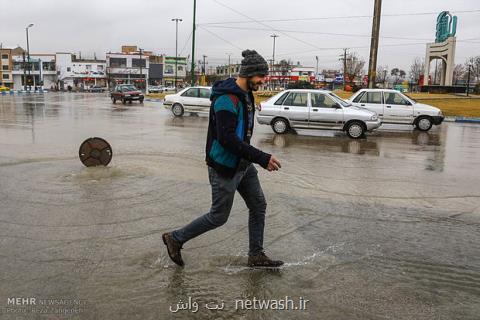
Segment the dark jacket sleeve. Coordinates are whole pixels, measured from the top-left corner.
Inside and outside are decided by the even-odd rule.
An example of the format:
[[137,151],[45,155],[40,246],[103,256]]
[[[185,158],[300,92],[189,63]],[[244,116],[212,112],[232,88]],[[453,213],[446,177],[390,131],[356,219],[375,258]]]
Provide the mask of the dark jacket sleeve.
[[266,169],[270,160],[271,155],[256,148],[241,140],[236,134],[236,126],[237,118],[234,113],[224,110],[215,112],[216,125],[217,131],[217,138],[222,146],[228,151],[248,161],[259,164],[261,166]]

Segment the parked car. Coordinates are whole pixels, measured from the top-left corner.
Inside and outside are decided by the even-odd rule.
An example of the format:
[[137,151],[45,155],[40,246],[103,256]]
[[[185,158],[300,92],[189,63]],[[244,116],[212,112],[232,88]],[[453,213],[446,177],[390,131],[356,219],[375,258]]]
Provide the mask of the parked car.
[[261,103],[258,108],[257,119],[258,123],[263,124],[270,125],[275,133],[281,134],[285,133],[291,129],[318,129],[341,130],[346,132],[349,137],[356,139],[362,137],[366,131],[370,131],[380,127],[381,123],[375,112],[353,106],[330,91],[309,89],[289,89],[281,92],[266,101]]
[[148,89],[148,93],[161,93],[165,91],[165,88],[162,86],[149,86]]
[[440,109],[426,104],[419,103],[400,92],[390,89],[362,89],[347,100],[354,105],[376,112],[383,123],[404,124],[413,125],[420,130],[427,131],[434,125],[440,125],[444,119],[444,117]]
[[120,84],[122,85],[117,85],[111,93],[111,99],[114,104],[117,100],[122,101],[123,104],[126,104],[127,101],[131,103],[135,100],[141,102],[139,103],[143,103],[144,97],[143,93],[139,90],[133,85],[129,84]]
[[199,87],[192,87],[186,88],[182,90],[175,94],[170,94],[165,96],[164,101],[164,106],[172,111],[173,115],[178,117],[183,116],[184,112],[203,113],[208,113],[210,108],[211,100],[210,102],[211,87],[197,86]]
[[105,88],[101,86],[97,85],[93,85],[95,86],[91,86],[88,90],[88,91],[93,93],[96,92],[104,92],[105,90]]

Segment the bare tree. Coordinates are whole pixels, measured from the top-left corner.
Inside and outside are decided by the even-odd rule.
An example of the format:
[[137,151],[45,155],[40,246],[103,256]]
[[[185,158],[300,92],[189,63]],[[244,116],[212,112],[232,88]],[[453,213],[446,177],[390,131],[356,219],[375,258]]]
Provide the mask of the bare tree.
[[453,83],[456,84],[458,80],[462,80],[466,79],[466,75],[467,75],[465,66],[461,64],[456,64],[453,71]]
[[391,76],[395,77],[394,78],[394,84],[398,84],[400,81],[400,80],[404,79],[404,78],[406,74],[404,70],[397,68],[393,68],[391,71]]
[[361,74],[365,64],[365,60],[363,58],[359,57],[357,53],[353,52],[347,56],[346,67],[345,73],[351,83],[354,82],[355,78],[359,77]]
[[466,72],[468,73],[468,69],[470,65],[470,73],[471,81],[479,81],[480,79],[480,56],[474,56],[476,57],[471,57],[466,60],[465,65]]
[[422,58],[416,57],[412,63],[412,64],[410,67],[410,76],[413,81],[417,83],[419,79],[421,74],[423,74],[425,65],[424,59]]
[[388,68],[388,66],[386,65],[384,66],[379,66],[377,67],[376,76],[376,82],[384,84],[387,78]]

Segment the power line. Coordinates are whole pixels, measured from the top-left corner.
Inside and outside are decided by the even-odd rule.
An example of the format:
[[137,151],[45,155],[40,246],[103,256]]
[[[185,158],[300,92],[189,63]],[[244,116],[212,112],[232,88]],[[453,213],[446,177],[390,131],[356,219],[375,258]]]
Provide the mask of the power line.
[[229,41],[218,35],[213,32],[202,26],[198,26],[200,27],[204,30],[221,40],[229,44],[239,50],[242,50],[242,48],[241,48]]
[[[371,35],[361,34],[353,34],[339,33],[323,32],[311,31],[293,30],[277,29],[274,31],[278,31],[290,33],[310,34],[327,35],[337,36],[360,37],[364,37],[371,38]],[[220,28],[229,29],[248,30],[252,30],[271,31],[271,29],[267,29],[247,27],[235,27],[229,26],[213,25],[208,28]],[[390,39],[413,40],[420,40],[429,41],[432,39],[420,38],[399,37],[395,36],[380,36],[380,38]]]
[[242,13],[237,10],[230,7],[217,0],[214,0],[216,3],[228,9],[257,23],[267,27],[270,28],[271,31],[275,31],[280,33],[286,36],[287,37],[295,40],[305,44],[311,47],[313,47],[317,49],[322,50],[322,48],[312,44],[308,42],[292,36],[284,32],[280,31],[279,31],[275,28],[269,25],[250,17],[247,15]]
[[181,56],[187,45],[188,45],[189,41],[191,38],[193,31],[193,29],[190,33],[190,34],[185,42],[183,47],[179,54]]
[[[309,18],[300,18],[278,19],[270,19],[256,20],[256,22],[281,22],[304,21],[326,20],[339,19],[345,19],[368,18],[372,18],[372,15],[352,15],[348,16],[332,16]],[[423,12],[419,13],[409,13],[387,14],[382,14],[382,17],[390,17],[413,16],[434,15],[438,15],[438,12]],[[236,21],[212,22],[203,23],[200,25],[206,25],[229,24],[237,24],[248,23],[252,21],[238,20]],[[480,9],[476,9],[472,10],[448,10],[452,13],[458,14],[463,13],[476,13],[480,12]]]

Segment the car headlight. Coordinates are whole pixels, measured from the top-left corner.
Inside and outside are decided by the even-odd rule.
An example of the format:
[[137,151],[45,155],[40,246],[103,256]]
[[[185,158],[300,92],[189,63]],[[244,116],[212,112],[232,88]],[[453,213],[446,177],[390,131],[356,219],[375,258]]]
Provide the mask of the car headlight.
[[376,121],[378,118],[379,117],[375,114],[376,115],[372,115],[371,119],[372,121]]

